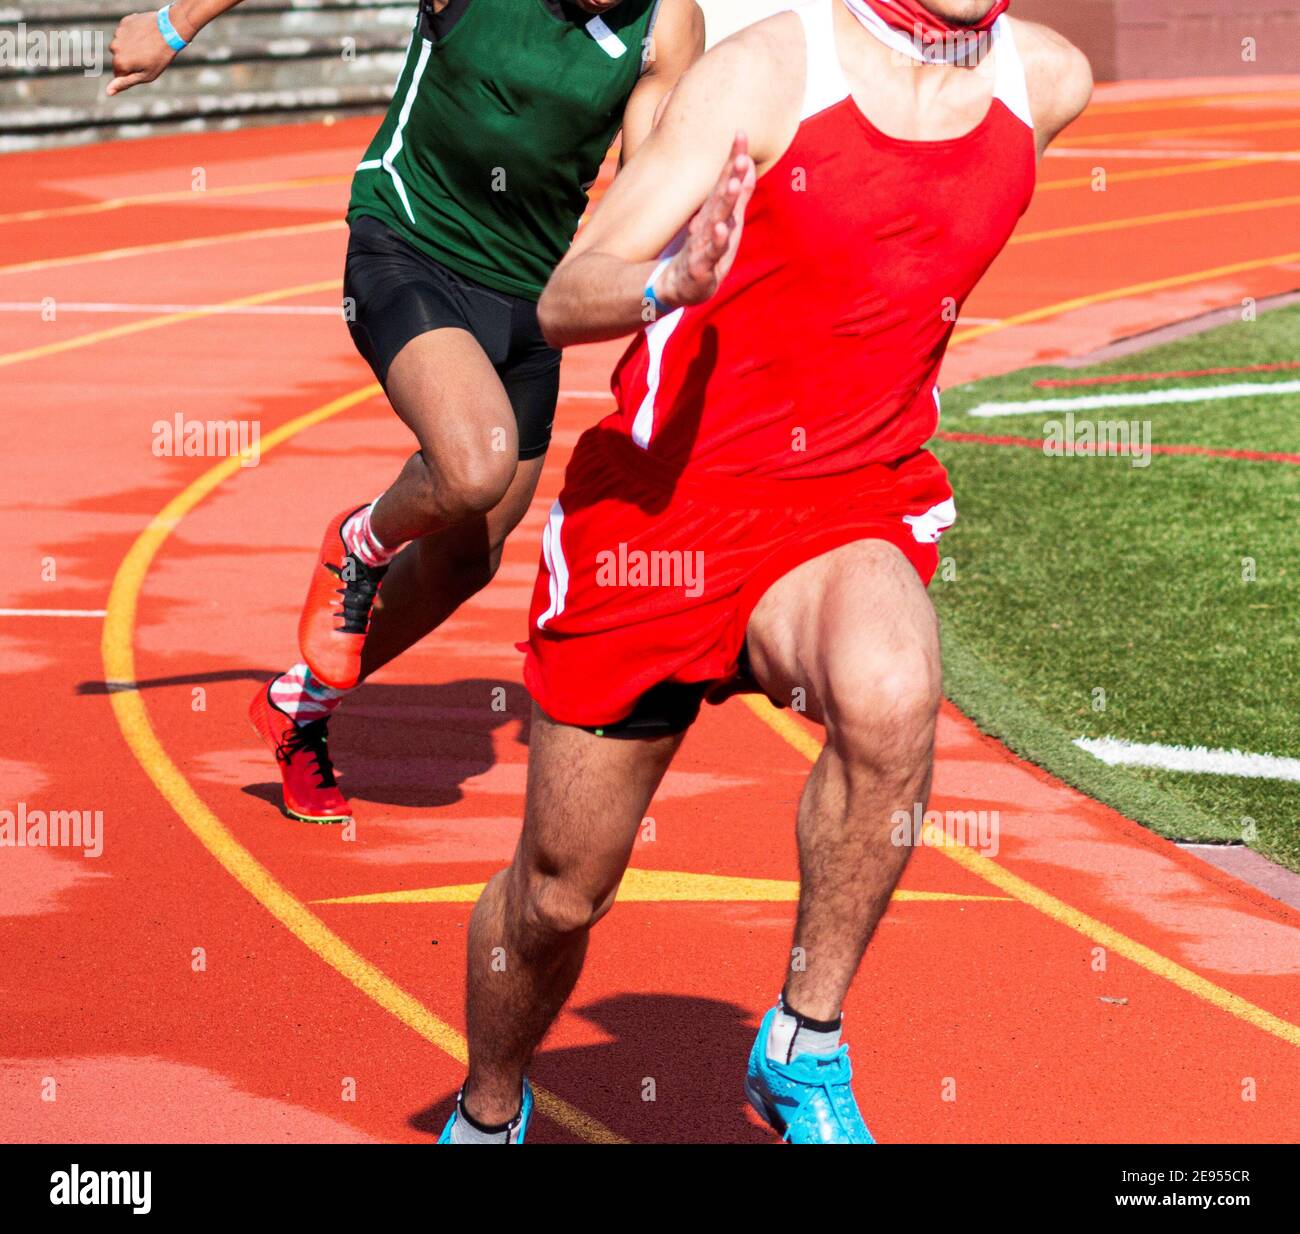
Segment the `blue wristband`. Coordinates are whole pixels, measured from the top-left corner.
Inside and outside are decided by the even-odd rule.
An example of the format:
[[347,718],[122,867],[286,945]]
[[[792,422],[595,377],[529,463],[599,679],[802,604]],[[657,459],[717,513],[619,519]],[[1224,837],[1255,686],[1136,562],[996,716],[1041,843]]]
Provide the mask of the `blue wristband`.
[[157,14],[157,23],[159,31],[167,44],[176,53],[188,46],[187,41],[180,36],[171,21],[169,11],[171,4],[169,3],[160,9]]
[[652,306],[656,317],[663,316],[675,311],[673,307],[665,303],[659,298],[655,288],[655,283],[671,261],[671,256],[660,262],[651,274],[643,293],[643,301]]

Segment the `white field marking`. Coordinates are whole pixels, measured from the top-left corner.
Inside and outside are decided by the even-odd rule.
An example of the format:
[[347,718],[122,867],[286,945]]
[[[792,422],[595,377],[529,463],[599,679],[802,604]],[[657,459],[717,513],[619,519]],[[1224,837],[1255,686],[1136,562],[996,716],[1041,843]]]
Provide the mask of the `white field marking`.
[[1238,150],[1220,151],[1138,148],[1065,148],[1049,147],[1046,153],[1049,158],[1093,158],[1178,160],[1183,161],[1216,161],[1226,159],[1266,162],[1277,162],[1300,161],[1300,151],[1244,151]]
[[0,617],[38,617],[61,618],[103,618],[106,614],[106,610],[99,609],[91,610],[69,609],[42,609],[0,608]]
[[[56,299],[53,304],[56,313],[71,312],[97,314],[112,313],[145,314],[183,312],[242,315],[305,315],[342,316],[342,306],[282,305],[262,305],[228,306],[217,304],[165,304],[61,301]],[[40,313],[47,306],[40,302],[12,301],[0,301],[0,312]]]
[[1300,380],[1293,381],[1242,383],[1196,388],[1183,387],[1139,392],[1028,400],[1022,401],[981,403],[967,412],[972,417],[984,418],[1054,411],[1064,412],[1111,408],[1154,406],[1166,404],[1183,404],[1300,392]]
[[1300,759],[1219,749],[1213,750],[1200,746],[1189,747],[1154,743],[1136,743],[1108,737],[1099,739],[1079,738],[1073,743],[1108,765],[1144,766],[1184,772],[1291,781],[1300,781]]

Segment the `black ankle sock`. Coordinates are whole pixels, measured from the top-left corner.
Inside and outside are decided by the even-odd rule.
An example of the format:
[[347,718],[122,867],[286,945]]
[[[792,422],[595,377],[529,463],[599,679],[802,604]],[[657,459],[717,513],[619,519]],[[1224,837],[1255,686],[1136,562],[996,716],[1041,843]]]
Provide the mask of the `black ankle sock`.
[[814,1032],[829,1033],[839,1031],[842,1027],[842,1013],[836,1016],[833,1020],[825,1021],[817,1020],[804,1015],[796,1009],[782,995],[782,1005],[786,1013],[796,1018],[801,1026]]
[[483,1134],[488,1135],[505,1134],[518,1117],[518,1112],[509,1119],[502,1123],[494,1125],[481,1122],[469,1114],[461,1097],[458,1101],[458,1107],[460,1114],[470,1125]]

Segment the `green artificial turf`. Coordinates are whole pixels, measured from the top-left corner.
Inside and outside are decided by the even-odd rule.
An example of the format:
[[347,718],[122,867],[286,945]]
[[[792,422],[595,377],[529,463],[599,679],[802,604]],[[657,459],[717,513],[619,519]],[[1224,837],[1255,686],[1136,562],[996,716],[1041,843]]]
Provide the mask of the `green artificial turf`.
[[[1244,841],[1271,858],[1300,871],[1300,783],[1108,766],[1071,744],[1078,736],[1105,737],[1300,757],[1300,465],[1154,453],[1143,467],[1130,457],[1050,456],[1041,449],[939,440],[934,447],[951,472],[960,519],[939,545],[943,564],[931,590],[943,622],[947,694],[965,713],[1020,754],[1161,834],[1178,839]],[[1200,377],[1062,389],[1034,388],[1035,379],[1300,361],[1300,310],[1290,308],[1083,370],[1041,367],[944,391],[942,430],[1043,440],[1048,421],[1062,423],[1064,409],[994,418],[972,418],[968,410],[987,402],[1129,393],[1174,387],[1300,381],[1300,370]],[[1300,453],[1300,393],[1280,393],[1245,399],[1075,411],[1075,421],[1138,421],[1137,439],[1228,449]]]

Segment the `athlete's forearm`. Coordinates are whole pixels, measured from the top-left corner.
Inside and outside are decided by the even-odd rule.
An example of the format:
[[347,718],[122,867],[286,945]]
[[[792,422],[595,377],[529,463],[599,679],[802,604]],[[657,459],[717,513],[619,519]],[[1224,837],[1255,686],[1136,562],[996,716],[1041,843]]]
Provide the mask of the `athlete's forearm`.
[[[187,44],[213,19],[238,4],[241,0],[172,0],[165,21],[156,10],[128,14],[118,23],[111,45],[113,77],[107,87],[108,95],[113,96],[140,84],[153,81],[165,71],[178,54],[177,36]],[[163,34],[168,20],[171,28]]]
[[[653,249],[642,240],[631,243],[629,257],[607,251],[596,233],[602,222],[600,210],[552,276],[539,303],[539,319],[546,338],[556,347],[617,338],[653,323],[657,317],[681,307],[700,304],[716,292],[734,260],[742,234],[745,209],[756,184],[756,170],[744,132],[737,132],[716,184],[686,224],[670,239],[664,227]],[[602,207],[611,218],[621,209],[616,197],[628,197],[628,186],[647,170],[653,182],[659,172],[658,157],[652,153],[639,161],[614,184]],[[614,243],[628,244],[627,228],[605,226],[605,232]],[[671,252],[667,259],[635,260],[637,252]],[[629,201],[636,202],[637,188],[632,185]]]
[[559,267],[546,287],[538,306],[539,321],[549,343],[556,347],[607,340],[635,333],[655,317],[655,305],[645,297],[646,285],[658,265],[656,261],[632,262],[600,251],[586,251],[570,258]]

